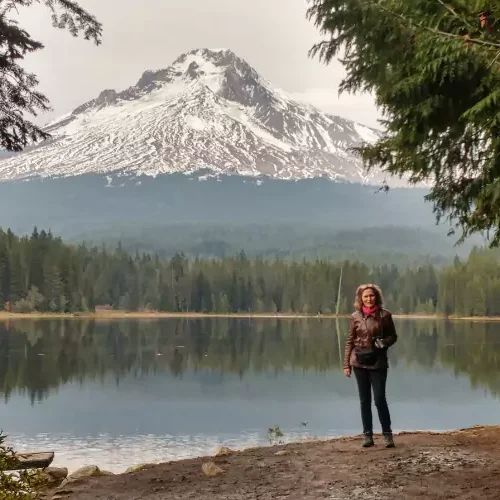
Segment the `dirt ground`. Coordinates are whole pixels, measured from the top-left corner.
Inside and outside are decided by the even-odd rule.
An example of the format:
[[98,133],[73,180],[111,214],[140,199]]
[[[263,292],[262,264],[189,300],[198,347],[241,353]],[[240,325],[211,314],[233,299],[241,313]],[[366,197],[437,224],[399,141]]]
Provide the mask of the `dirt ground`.
[[[370,449],[360,449],[360,438],[345,438],[336,440],[307,442],[281,446],[258,448],[233,453],[226,457],[208,457],[172,462],[148,467],[140,472],[84,479],[59,488],[54,498],[73,500],[107,499],[140,500],[172,499],[179,500],[275,500],[288,499],[307,500],[318,499],[343,500],[468,499],[500,499],[500,431],[500,427],[478,427],[444,434],[422,433],[404,433],[396,436],[397,448],[390,450],[384,449],[380,436],[375,447]],[[202,464],[213,461],[221,470],[218,476],[209,477],[202,472]]]

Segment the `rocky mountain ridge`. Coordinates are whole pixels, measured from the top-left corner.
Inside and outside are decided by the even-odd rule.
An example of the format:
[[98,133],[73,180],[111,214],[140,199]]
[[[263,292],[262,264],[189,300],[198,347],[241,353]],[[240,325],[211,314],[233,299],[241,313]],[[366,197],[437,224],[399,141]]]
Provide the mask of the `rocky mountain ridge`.
[[[378,184],[385,180],[385,174],[375,171],[366,173],[359,159],[350,149],[364,142],[376,141],[379,132],[358,123],[322,112],[312,106],[295,101],[282,91],[276,89],[245,61],[228,49],[197,49],[182,55],[166,69],[144,72],[136,84],[121,92],[110,89],[105,90],[96,98],[78,107],[72,112],[48,124],[46,128],[52,135],[51,139],[0,161],[0,180],[65,177],[92,174],[119,176],[154,176],[177,173],[191,174],[198,172],[203,176],[236,175],[277,179],[294,180],[322,177],[337,181]],[[390,178],[389,184],[404,185],[402,181]]]

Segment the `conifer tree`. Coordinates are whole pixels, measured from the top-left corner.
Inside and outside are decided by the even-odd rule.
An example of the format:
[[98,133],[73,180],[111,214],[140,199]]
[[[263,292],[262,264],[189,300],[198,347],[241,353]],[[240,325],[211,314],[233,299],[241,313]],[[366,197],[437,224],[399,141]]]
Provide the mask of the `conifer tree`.
[[500,0],[310,0],[308,15],[326,38],[312,48],[311,53],[327,63],[340,54],[347,74],[340,87],[341,92],[372,91],[383,114],[384,135],[373,145],[362,145],[359,151],[368,169],[377,166],[394,175],[407,175],[412,183],[427,181],[433,186],[427,198],[433,202],[438,220],[446,217],[462,232],[461,239],[478,232],[491,231],[491,245],[500,244],[500,116],[497,109],[500,99]]
[[41,3],[48,7],[51,13],[54,27],[67,30],[75,37],[81,34],[87,40],[93,39],[96,44],[100,43],[102,28],[100,23],[73,0],[1,0],[0,5],[0,148],[9,151],[20,151],[27,146],[40,140],[48,138],[48,134],[40,128],[25,118],[26,113],[36,116],[38,112],[48,110],[48,98],[36,90],[39,81],[34,74],[26,72],[20,63],[26,55],[43,49],[43,44],[35,40],[20,25],[16,18],[19,7],[29,7]]
[[[290,313],[327,314],[336,311],[340,274],[342,269],[340,314],[352,313],[352,299],[358,285],[363,282],[382,283],[386,306],[394,313],[412,313],[478,315],[500,315],[497,297],[500,293],[500,250],[475,248],[466,259],[450,259],[445,267],[436,267],[428,264],[403,268],[385,265],[371,268],[357,261],[338,262],[321,260],[296,262],[246,259],[244,266],[238,257],[213,260],[190,260],[182,257],[182,272],[174,272],[179,255],[171,259],[153,258],[147,255],[125,256],[120,252],[65,244],[45,231],[34,231],[31,237],[20,237],[0,229],[0,305],[5,311],[22,312],[42,311],[69,312],[93,310],[97,305],[135,311],[145,308],[170,312],[267,313]],[[42,272],[35,272],[40,264]],[[42,258],[33,261],[35,255]]]

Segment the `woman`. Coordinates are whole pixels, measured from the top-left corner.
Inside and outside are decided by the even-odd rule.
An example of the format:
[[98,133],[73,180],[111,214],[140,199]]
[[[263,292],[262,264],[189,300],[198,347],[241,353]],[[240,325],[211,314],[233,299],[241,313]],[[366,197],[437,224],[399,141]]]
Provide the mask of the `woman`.
[[362,447],[370,447],[374,445],[371,400],[371,392],[373,388],[374,401],[378,412],[386,447],[390,448],[394,447],[390,414],[386,398],[386,385],[388,369],[387,349],[397,341],[397,336],[394,323],[390,312],[382,308],[383,302],[382,293],[378,285],[366,284],[358,287],[354,304],[356,311],[351,315],[349,334],[345,347],[344,368],[344,374],[349,378],[353,369],[357,383],[360,400],[364,439]]

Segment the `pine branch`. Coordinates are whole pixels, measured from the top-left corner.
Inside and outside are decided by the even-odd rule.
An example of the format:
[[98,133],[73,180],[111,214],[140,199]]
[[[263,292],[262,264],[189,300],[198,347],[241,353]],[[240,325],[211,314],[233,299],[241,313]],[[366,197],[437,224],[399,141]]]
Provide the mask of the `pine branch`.
[[458,19],[468,26],[469,26],[470,29],[475,30],[476,28],[470,24],[467,20],[467,19],[463,18],[448,4],[447,4],[442,0],[437,0],[439,4],[440,4],[447,10],[456,18]]
[[78,3],[73,0],[0,0],[0,148],[10,151],[21,151],[27,146],[48,138],[50,135],[23,117],[27,113],[36,116],[38,111],[48,111],[48,99],[42,94],[36,91],[38,81],[35,75],[26,72],[19,63],[26,55],[43,49],[43,45],[29,36],[9,14],[18,11],[18,7],[29,7],[35,4],[43,4],[51,10],[54,27],[68,30],[75,37],[82,34],[85,39],[92,39],[97,44],[101,44],[102,25],[90,14],[80,7]]
[[499,60],[500,56],[500,50],[495,57],[491,62],[488,67],[491,68],[492,65],[493,67],[493,63],[494,64]]
[[[406,23],[410,22],[414,25],[426,31],[439,35],[459,40],[463,40],[463,36],[458,34],[452,33],[428,26],[419,21],[413,19],[405,16],[384,6],[379,3],[374,4],[369,4],[386,13],[398,18]],[[500,49],[500,43],[492,42],[475,38],[469,38],[467,41],[473,44],[479,45],[487,47],[494,47]]]

